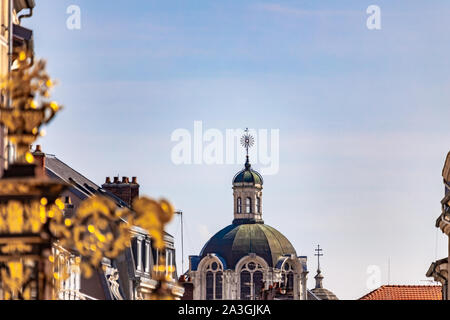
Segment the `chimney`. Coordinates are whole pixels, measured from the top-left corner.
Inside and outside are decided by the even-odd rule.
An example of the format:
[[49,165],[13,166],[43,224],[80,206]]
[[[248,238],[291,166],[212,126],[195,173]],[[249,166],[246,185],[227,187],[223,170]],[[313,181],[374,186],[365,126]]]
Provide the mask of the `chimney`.
[[130,185],[131,187],[131,199],[134,200],[134,199],[139,197],[139,190],[140,186],[137,181],[137,177],[132,177],[132,181]]
[[45,172],[45,161],[46,155],[42,151],[41,145],[37,145],[35,151],[32,153],[35,160],[35,166],[36,164],[35,172],[37,177],[43,177],[46,175]]
[[122,177],[122,179],[120,182],[120,177],[114,177],[114,181],[115,182],[111,183],[111,178],[107,177],[104,184],[102,186],[103,189],[113,194],[119,198],[130,206],[131,206],[132,202],[135,198],[139,196],[139,184],[137,184],[137,178],[133,176],[131,184],[128,177]]
[[64,212],[64,216],[67,218],[72,218],[74,214],[74,206],[72,203],[71,197],[67,196],[66,195],[64,203],[65,207]]

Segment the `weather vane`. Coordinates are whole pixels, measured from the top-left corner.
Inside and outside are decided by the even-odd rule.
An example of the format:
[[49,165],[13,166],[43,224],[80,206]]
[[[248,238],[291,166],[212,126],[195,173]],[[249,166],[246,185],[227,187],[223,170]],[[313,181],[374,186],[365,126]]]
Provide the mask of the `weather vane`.
[[249,130],[250,129],[246,128],[245,133],[242,137],[241,140],[241,145],[246,149],[247,157],[248,159],[249,153],[249,148],[253,147],[255,140],[253,136],[249,134]]

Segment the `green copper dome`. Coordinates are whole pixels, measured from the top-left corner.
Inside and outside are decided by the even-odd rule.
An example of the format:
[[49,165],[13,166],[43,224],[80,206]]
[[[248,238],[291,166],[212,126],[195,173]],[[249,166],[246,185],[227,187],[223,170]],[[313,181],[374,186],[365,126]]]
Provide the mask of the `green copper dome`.
[[268,263],[269,267],[274,267],[281,256],[288,255],[296,255],[296,251],[287,238],[275,229],[267,225],[255,223],[256,224],[234,224],[227,227],[220,231],[207,242],[200,254],[202,258],[211,253],[219,254],[226,262],[228,269],[234,269],[240,259],[252,253],[256,254],[262,258]]
[[250,168],[252,167],[247,156],[247,161],[245,165],[245,169],[236,174],[234,178],[233,179],[233,184],[240,183],[250,183],[254,185],[256,184],[263,185],[263,179],[261,175],[256,171]]

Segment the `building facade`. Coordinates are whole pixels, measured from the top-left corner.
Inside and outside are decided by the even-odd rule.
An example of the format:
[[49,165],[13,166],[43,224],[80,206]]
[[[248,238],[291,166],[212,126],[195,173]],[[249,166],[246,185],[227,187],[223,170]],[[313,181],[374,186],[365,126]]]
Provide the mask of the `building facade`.
[[234,219],[232,224],[221,230],[208,241],[198,256],[190,256],[190,262],[187,277],[193,288],[192,299],[197,300],[260,300],[264,291],[277,285],[283,290],[285,299],[300,300],[307,300],[307,257],[299,256],[289,240],[277,230],[265,224],[263,220],[263,177],[252,168],[247,155],[247,161],[243,170],[236,174],[233,180],[233,187]]

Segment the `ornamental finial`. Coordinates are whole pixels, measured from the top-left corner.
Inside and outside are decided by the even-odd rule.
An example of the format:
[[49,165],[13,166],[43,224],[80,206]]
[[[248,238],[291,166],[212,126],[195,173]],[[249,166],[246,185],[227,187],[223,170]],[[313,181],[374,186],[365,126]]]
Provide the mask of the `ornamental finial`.
[[248,167],[250,166],[249,159],[249,148],[253,147],[255,142],[254,136],[250,135],[249,130],[250,129],[246,128],[245,133],[242,137],[241,140],[241,144],[246,150],[246,159],[247,159],[246,163],[246,167]]

